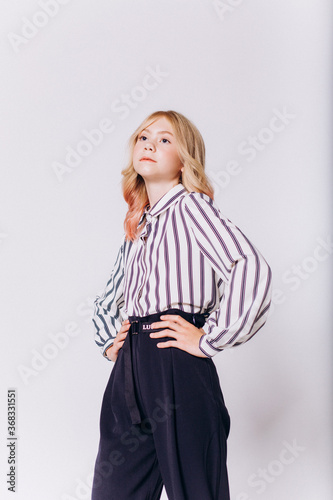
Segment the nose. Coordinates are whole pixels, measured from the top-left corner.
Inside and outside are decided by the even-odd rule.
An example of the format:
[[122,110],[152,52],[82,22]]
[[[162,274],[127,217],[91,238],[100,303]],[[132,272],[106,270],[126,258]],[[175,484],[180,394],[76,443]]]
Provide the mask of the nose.
[[154,144],[152,144],[154,143],[148,140],[150,139],[147,139],[144,143],[144,149],[147,150],[154,150],[155,148]]

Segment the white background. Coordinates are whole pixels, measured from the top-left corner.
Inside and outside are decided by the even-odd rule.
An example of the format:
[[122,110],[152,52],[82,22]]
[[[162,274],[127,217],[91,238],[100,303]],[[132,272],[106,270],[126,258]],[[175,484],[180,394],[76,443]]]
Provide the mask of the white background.
[[[120,191],[120,172],[127,160],[127,140],[135,128],[151,111],[173,109],[187,115],[200,129],[207,145],[207,169],[216,189],[215,199],[222,212],[245,232],[271,265],[274,276],[274,307],[265,327],[249,343],[214,357],[232,424],[228,445],[228,460],[232,500],[330,500],[332,496],[331,466],[332,423],[331,342],[332,323],[330,314],[332,254],[330,144],[332,132],[330,112],[332,9],[328,0],[226,0],[217,4],[207,0],[96,0],[46,1],[18,0],[12,0],[1,7],[1,182],[0,186],[1,326],[0,460],[0,498],[22,500],[70,500],[87,498],[99,439],[99,415],[102,396],[112,365],[103,359],[93,340],[94,329],[89,317],[95,295],[103,289],[111,271],[123,231],[126,206]],[[17,494],[7,492],[7,388],[17,388]],[[76,161],[78,165],[56,176],[55,161],[64,165],[69,148],[77,149],[85,131],[96,129],[104,118],[113,122],[113,130]],[[56,348],[50,335],[73,330],[64,349]],[[260,141],[252,156],[243,149],[250,136]],[[155,85],[147,72],[157,70],[163,73]],[[226,173],[232,160],[239,165],[232,175]],[[285,114],[284,121],[271,121],[276,113]],[[36,351],[44,360],[36,371]],[[130,94],[131,104],[119,105]],[[147,81],[154,89],[146,90],[142,84]],[[266,130],[273,123],[281,130]]]

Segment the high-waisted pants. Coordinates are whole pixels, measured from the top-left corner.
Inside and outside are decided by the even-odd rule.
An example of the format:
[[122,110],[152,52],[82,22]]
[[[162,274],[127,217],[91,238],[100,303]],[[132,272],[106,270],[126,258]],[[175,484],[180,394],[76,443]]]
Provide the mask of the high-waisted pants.
[[177,309],[171,309],[144,317],[129,316],[131,326],[112,370],[103,398],[100,420],[100,440],[93,481],[92,500],[159,500],[164,485],[169,500],[230,500],[226,462],[227,456],[226,443],[230,426],[230,418],[224,402],[215,365],[211,358],[194,356],[176,347],[158,348],[156,344],[172,337],[154,339],[148,334],[161,329],[151,329],[150,324],[159,320],[161,314],[179,314],[200,329],[205,322],[203,315],[185,313]]

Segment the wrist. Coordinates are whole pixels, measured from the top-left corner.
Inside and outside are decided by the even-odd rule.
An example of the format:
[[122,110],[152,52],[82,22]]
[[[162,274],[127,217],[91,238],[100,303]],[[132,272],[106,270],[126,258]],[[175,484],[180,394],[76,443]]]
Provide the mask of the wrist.
[[113,344],[113,343],[107,347],[104,352],[103,355],[105,357],[109,360],[111,360],[108,355],[108,351],[112,348]]

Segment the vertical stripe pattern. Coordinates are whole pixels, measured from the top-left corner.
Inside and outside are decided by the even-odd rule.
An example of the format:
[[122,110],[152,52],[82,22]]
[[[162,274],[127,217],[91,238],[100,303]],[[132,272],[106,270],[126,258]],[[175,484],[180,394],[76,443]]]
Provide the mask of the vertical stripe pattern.
[[209,358],[221,350],[245,343],[263,326],[267,318],[271,295],[271,270],[265,259],[250,241],[230,220],[223,216],[214,201],[205,194],[188,191],[180,183],[166,193],[149,211],[145,209],[139,223],[143,229],[135,242],[126,241],[124,234],[112,272],[102,296],[96,298],[93,319],[96,330],[95,340],[103,353],[112,343],[124,319],[131,315],[147,315],[173,308],[177,308],[185,312],[206,314],[207,319],[203,328],[205,332],[200,341],[200,349]]

